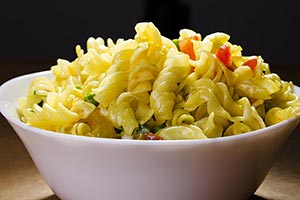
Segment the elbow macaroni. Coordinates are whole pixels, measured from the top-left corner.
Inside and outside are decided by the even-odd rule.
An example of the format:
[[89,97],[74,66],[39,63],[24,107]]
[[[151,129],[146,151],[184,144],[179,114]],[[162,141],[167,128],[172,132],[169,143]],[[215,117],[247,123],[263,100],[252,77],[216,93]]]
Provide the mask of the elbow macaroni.
[[[106,44],[102,38],[88,38],[87,43],[87,53],[77,44],[76,48],[77,58],[71,62],[59,58],[56,65],[51,67],[54,78],[50,80],[42,77],[34,79],[29,87],[27,96],[19,99],[19,106],[22,113],[21,120],[30,125],[43,129],[77,135],[111,138],[120,138],[122,134],[127,138],[133,136],[139,127],[146,124],[152,127],[165,125],[155,134],[163,139],[201,139],[239,134],[263,128],[300,114],[300,99],[293,92],[293,84],[280,79],[278,75],[271,73],[268,64],[259,56],[242,56],[242,47],[229,43],[229,35],[222,33],[213,33],[201,39],[201,35],[191,30],[184,29],[179,32],[179,39],[186,39],[196,34],[200,40],[193,40],[193,49],[197,57],[193,61],[188,55],[180,51],[170,39],[162,36],[157,28],[151,23],[138,23],[135,28],[137,33],[134,39],[112,41],[108,39]],[[225,44],[230,47],[232,63],[236,68],[232,70],[228,69],[216,56],[217,49]],[[255,70],[242,64],[254,57],[258,61]],[[84,97],[88,94],[92,94],[90,102]]]

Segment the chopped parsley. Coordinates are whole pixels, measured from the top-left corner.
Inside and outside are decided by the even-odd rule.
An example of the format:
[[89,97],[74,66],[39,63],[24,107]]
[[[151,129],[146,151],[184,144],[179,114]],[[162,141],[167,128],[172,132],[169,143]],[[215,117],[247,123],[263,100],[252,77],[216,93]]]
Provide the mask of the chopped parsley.
[[91,93],[87,93],[84,97],[84,99],[85,101],[93,104],[97,107],[99,104],[94,98],[95,96],[95,94],[90,92]]
[[164,123],[159,125],[154,126],[151,130],[154,134],[155,133],[161,129],[166,127],[166,125]]
[[78,89],[82,89],[82,86],[78,85],[76,85],[75,88]]
[[179,39],[173,39],[172,41],[176,46],[179,51]]

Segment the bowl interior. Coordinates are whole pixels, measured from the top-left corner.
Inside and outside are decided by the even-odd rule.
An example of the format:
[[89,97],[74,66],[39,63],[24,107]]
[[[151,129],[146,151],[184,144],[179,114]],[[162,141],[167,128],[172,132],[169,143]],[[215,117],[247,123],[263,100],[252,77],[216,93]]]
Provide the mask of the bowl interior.
[[26,96],[27,91],[30,84],[33,78],[41,76],[48,77],[53,77],[53,76],[50,71],[42,71],[44,72],[39,72],[20,76],[7,81],[1,85],[0,92],[0,110],[3,115],[12,119],[11,116],[15,119],[19,119],[18,112],[17,114],[18,102],[18,98]]

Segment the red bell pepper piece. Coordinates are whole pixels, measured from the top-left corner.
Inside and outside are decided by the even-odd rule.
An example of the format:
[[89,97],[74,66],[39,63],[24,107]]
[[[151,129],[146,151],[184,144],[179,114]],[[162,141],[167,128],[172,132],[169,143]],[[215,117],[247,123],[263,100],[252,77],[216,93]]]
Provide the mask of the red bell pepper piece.
[[250,59],[243,64],[243,66],[249,66],[253,71],[257,65],[257,59],[255,58],[251,58],[253,59]]
[[196,56],[194,50],[194,46],[192,40],[198,40],[200,39],[199,36],[195,35],[196,36],[192,36],[178,42],[179,49],[180,51],[189,55],[190,59],[195,60],[196,58]]
[[217,49],[216,54],[216,56],[228,69],[233,70],[231,57],[230,46],[225,44],[221,46]]

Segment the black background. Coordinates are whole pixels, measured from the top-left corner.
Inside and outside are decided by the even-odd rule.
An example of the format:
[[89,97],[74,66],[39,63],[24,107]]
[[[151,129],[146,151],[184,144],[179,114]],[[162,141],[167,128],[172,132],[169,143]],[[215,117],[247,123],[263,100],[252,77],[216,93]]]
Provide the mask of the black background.
[[28,1],[13,1],[1,2],[0,18],[1,22],[0,35],[0,60],[49,60],[55,62],[57,58],[64,58],[70,60],[75,59],[75,45],[79,44],[84,48],[88,37],[101,37],[105,39],[109,37],[113,39],[122,38],[128,39],[133,37],[135,33],[134,28],[135,24],[142,21],[152,21],[160,30],[162,35],[172,38],[178,37],[178,31],[182,28],[191,28],[203,36],[218,31],[228,33],[231,37],[230,42],[243,46],[243,55],[261,55],[271,66],[276,67],[292,66],[297,67],[300,63],[299,49],[300,43],[299,19],[300,19],[299,9],[295,1],[264,1],[260,0],[246,1],[225,1],[169,0],[135,0],[119,1],[115,0],[101,1],[97,0],[75,1],[66,0],[62,1],[44,1],[30,0]]

